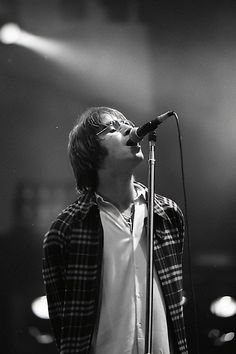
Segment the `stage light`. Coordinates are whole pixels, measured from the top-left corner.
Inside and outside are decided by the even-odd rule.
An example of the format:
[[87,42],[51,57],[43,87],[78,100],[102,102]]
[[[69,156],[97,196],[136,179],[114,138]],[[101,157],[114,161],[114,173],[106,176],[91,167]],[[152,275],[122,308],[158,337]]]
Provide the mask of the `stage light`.
[[219,298],[212,302],[210,309],[213,314],[220,317],[230,317],[235,315],[236,313],[236,300],[230,296],[225,296],[220,298]]
[[28,48],[37,52],[42,55],[46,57],[50,57],[53,59],[57,58],[61,56],[63,52],[63,46],[59,43],[57,41],[44,38],[30,33],[26,31],[21,28],[15,23],[5,23],[0,29],[0,41],[4,44],[11,45],[9,44],[14,44]]
[[212,342],[215,346],[221,346],[228,342],[230,342],[234,340],[235,336],[235,332],[231,332],[223,333],[218,329],[212,329],[208,334],[208,338],[210,338]]
[[50,58],[55,60],[61,57],[64,58],[64,46],[60,43],[55,40],[44,38],[41,37],[30,33],[23,30],[22,29],[19,37],[17,41],[17,45],[30,49],[42,55],[46,58]]
[[3,25],[0,30],[0,41],[5,44],[13,44],[17,43],[21,34],[21,30],[19,26],[17,24],[13,23],[7,23]]
[[32,302],[31,306],[32,312],[38,317],[42,319],[49,319],[48,308],[46,296],[42,296],[37,298]]
[[219,329],[211,329],[208,334],[208,338],[212,339],[216,340],[215,339],[219,338],[221,333]]
[[221,336],[221,340],[223,343],[232,341],[235,337],[235,333],[233,332],[229,332],[227,333],[226,333]]
[[45,334],[41,333],[39,329],[35,327],[29,327],[29,334],[36,339],[37,342],[41,344],[49,344],[53,342],[54,340],[51,334]]

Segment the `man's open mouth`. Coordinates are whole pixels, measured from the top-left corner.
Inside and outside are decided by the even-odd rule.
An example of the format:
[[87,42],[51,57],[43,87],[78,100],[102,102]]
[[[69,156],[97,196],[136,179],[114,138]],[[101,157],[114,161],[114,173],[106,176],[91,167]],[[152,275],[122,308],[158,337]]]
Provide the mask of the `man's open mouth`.
[[138,144],[130,140],[128,140],[126,144],[128,146],[135,146]]
[[128,140],[126,144],[128,146],[136,146],[140,147],[140,145],[141,147],[140,142],[136,142],[136,143],[130,140]]

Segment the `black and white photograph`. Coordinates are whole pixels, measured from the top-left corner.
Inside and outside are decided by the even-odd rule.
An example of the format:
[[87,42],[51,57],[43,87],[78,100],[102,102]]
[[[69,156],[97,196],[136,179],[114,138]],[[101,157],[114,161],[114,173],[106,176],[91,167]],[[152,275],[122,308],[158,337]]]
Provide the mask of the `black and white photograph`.
[[1,156],[0,193],[0,264],[2,275],[0,285],[1,320],[0,325],[0,353],[9,354],[236,354],[236,348],[236,160],[236,5],[235,1],[147,0],[0,0],[0,114],[1,128],[0,151]]

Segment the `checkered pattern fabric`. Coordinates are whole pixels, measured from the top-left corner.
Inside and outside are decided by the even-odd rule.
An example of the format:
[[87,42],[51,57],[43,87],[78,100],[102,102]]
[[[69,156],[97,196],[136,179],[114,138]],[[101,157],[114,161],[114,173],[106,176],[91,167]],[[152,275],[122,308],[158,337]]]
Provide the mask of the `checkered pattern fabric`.
[[[93,334],[97,323],[99,310],[99,297],[102,277],[103,231],[99,211],[94,193],[89,192],[78,195],[78,200],[63,211],[52,225],[44,239],[43,276],[45,284],[50,318],[57,346],[60,354],[87,354],[91,353]],[[184,229],[182,213],[176,204],[171,200],[155,194],[154,203],[154,264],[160,280],[167,309],[167,314],[172,324],[177,354],[188,354],[183,316],[182,299],[182,262]]]

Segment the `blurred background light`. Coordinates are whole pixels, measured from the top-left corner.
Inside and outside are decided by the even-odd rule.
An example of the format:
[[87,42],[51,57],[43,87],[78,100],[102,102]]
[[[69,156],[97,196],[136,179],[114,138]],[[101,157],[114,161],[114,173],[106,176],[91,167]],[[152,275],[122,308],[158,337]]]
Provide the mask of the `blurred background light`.
[[210,338],[215,347],[216,346],[222,346],[227,343],[233,341],[235,338],[235,332],[231,332],[223,333],[218,329],[212,329],[208,334],[208,338]]
[[48,319],[49,317],[48,311],[48,307],[47,303],[46,296],[42,296],[37,298],[32,302],[31,307],[31,308],[34,314],[38,317],[42,319]]
[[29,330],[29,334],[33,337],[34,337],[36,341],[40,344],[49,344],[53,342],[54,340],[52,336],[53,335],[47,334],[42,334],[39,330],[38,328],[34,327],[30,327]]
[[208,334],[208,338],[213,339],[219,338],[220,334],[220,330],[218,329],[211,329],[209,333]]
[[46,56],[55,58],[60,54],[64,51],[63,50],[62,45],[54,40],[47,39],[27,32],[22,30],[21,29],[20,35],[17,40],[17,44],[23,46],[36,52],[40,54],[46,55]]
[[230,317],[235,315],[236,313],[236,300],[234,299],[230,296],[226,296],[219,298],[212,302],[210,309],[213,314],[220,317]]
[[224,334],[221,336],[222,343],[223,342],[228,342],[232,341],[235,337],[235,333],[233,332],[229,332]]

